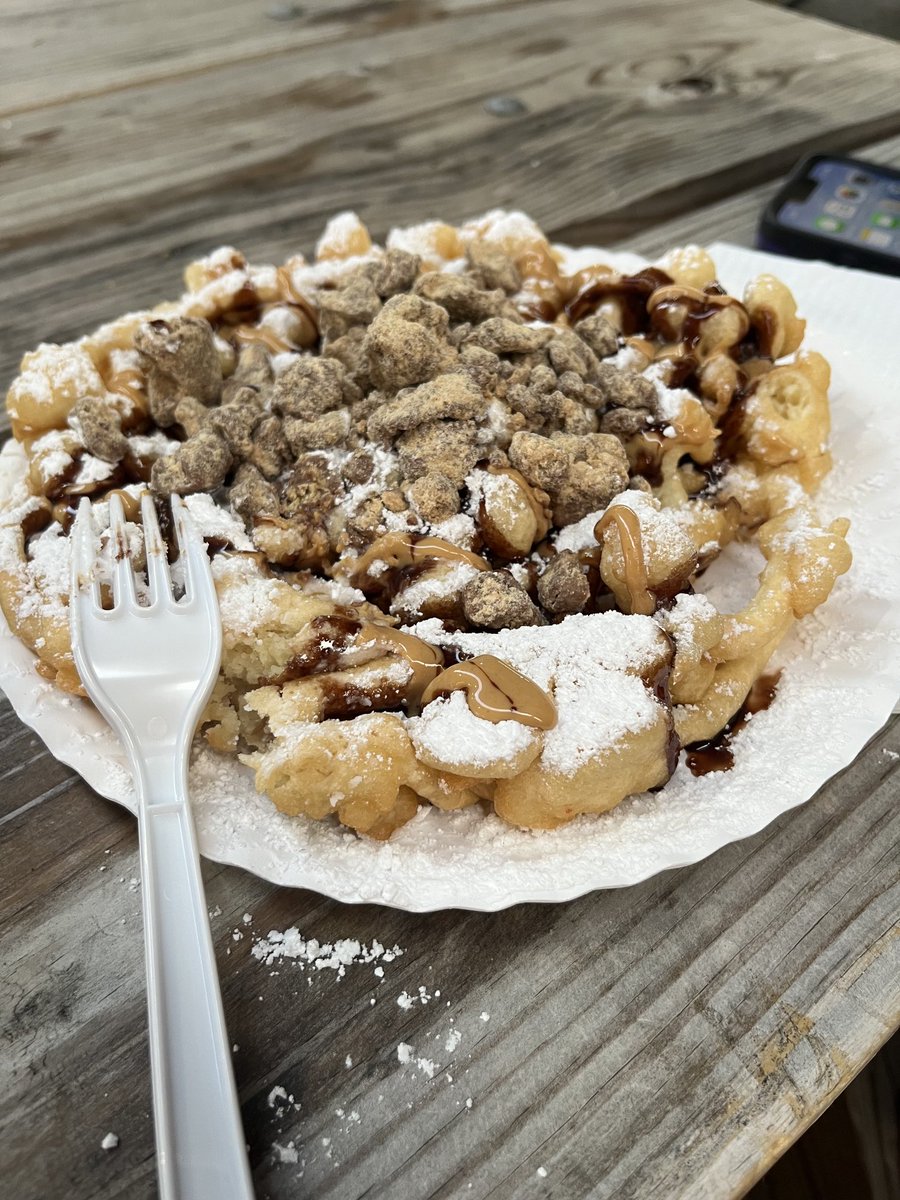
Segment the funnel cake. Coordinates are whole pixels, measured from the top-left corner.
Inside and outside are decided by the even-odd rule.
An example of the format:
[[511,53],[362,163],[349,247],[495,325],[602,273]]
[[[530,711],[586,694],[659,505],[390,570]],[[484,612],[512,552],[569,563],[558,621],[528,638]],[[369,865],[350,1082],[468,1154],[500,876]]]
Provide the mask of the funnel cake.
[[[0,515],[0,603],[10,627],[34,652],[39,673],[79,695],[67,625],[69,530],[79,498],[91,496],[106,559],[109,494],[123,498],[136,561],[140,563],[139,495],[151,488],[165,528],[170,494],[181,494],[210,547],[224,630],[223,668],[200,728],[211,746],[254,770],[257,788],[287,815],[337,821],[371,837],[386,838],[426,804],[449,810],[482,802],[514,825],[539,830],[612,808],[628,795],[666,785],[683,746],[712,737],[735,715],[790,626],[820,605],[850,563],[846,520],[821,522],[810,499],[829,468],[828,363],[801,347],[805,327],[789,290],[771,275],[751,280],[740,300],[722,290],[707,252],[688,246],[631,275],[601,263],[567,273],[564,256],[525,215],[497,211],[457,228],[436,222],[392,231],[382,249],[352,213],[331,220],[310,262],[298,254],[279,266],[254,266],[228,247],[188,266],[183,299],[122,318],[71,345],[43,345],[25,357],[6,402],[28,469]],[[756,541],[765,561],[754,597],[737,613],[720,613],[693,585],[733,539]]]

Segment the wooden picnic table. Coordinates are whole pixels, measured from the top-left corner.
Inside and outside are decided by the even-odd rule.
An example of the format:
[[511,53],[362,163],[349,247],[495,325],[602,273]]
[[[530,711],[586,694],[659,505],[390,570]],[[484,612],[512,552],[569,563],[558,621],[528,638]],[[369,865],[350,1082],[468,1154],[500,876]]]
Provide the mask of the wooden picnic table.
[[[177,292],[184,263],[224,241],[265,262],[311,246],[329,213],[353,206],[374,231],[439,215],[454,221],[494,206],[524,207],[556,238],[654,252],[685,239],[750,241],[760,204],[802,151],[825,148],[900,163],[900,46],[745,0],[605,0],[335,0],[297,4],[263,0],[1,2],[3,42],[0,76],[0,227],[5,283],[0,299],[0,379],[10,378],[22,353],[40,340],[66,340],[113,316]],[[256,1186],[260,1197],[391,1197],[724,1198],[741,1196],[843,1089],[897,1027],[900,1004],[897,927],[897,718],[808,804],[696,866],[559,906],[421,916],[375,907],[348,907],[208,863],[203,871]],[[2,998],[0,1180],[14,1200],[138,1200],[155,1195],[135,821],[54,760],[5,704],[0,713],[0,994]],[[377,977],[373,964],[311,970],[286,959],[268,966],[250,953],[258,936],[292,926],[324,943],[343,938],[404,949]],[[118,1149],[100,1149],[107,1132],[118,1134]]]

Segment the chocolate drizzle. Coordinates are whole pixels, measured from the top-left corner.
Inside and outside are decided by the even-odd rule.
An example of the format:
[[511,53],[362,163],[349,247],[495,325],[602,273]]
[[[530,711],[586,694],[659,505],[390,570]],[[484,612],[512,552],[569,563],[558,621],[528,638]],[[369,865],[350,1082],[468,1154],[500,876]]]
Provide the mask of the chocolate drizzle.
[[357,617],[338,614],[317,616],[311,620],[310,625],[312,636],[308,645],[290,659],[280,673],[266,682],[280,686],[293,680],[329,672],[338,668],[340,660],[363,625]]
[[648,326],[647,301],[656,290],[673,282],[670,276],[658,268],[649,267],[632,275],[620,276],[616,275],[604,276],[590,280],[566,306],[566,313],[572,323],[594,312],[604,300],[613,299],[619,302],[622,310],[622,332],[626,335],[641,332]]
[[677,766],[681,747],[681,743],[675,728],[669,684],[671,673],[671,662],[668,658],[647,685],[666,713],[667,731],[666,752],[666,761],[668,777],[673,774]]
[[647,301],[647,307],[652,325],[664,335],[676,340],[690,350],[696,349],[703,336],[705,325],[726,308],[731,308],[740,314],[744,336],[750,327],[750,320],[745,307],[739,300],[726,294],[718,284],[714,283],[701,290],[682,284],[674,284],[663,286],[654,291]]
[[700,777],[712,772],[730,770],[734,764],[733,739],[745,726],[754,714],[769,708],[776,694],[781,671],[759,676],[752,686],[743,704],[717,734],[712,738],[686,746],[686,763],[695,776]]

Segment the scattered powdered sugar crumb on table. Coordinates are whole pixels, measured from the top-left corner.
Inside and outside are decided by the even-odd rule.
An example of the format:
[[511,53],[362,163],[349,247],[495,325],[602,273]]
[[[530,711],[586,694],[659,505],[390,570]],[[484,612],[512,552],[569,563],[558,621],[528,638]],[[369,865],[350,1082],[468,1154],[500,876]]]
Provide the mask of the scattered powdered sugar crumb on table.
[[374,962],[390,963],[405,953],[398,945],[388,948],[378,941],[373,941],[370,946],[353,939],[337,939],[332,942],[321,942],[315,938],[305,939],[296,927],[291,927],[283,931],[273,930],[255,941],[251,951],[253,957],[268,966],[285,959],[292,960],[302,968],[309,967],[315,970],[334,970],[338,978],[343,978],[347,967],[353,965],[369,965]]
[[[419,986],[417,994],[413,995],[404,990],[397,998],[397,1005],[406,1010],[412,1009],[417,1003],[423,1006],[427,1005],[433,997],[424,986]],[[440,991],[436,991],[435,995],[440,997]]]
[[458,1029],[452,1028],[447,1035],[444,1044],[445,1050],[449,1053],[453,1053],[459,1045],[462,1039],[462,1032]]
[[399,1042],[396,1052],[398,1062],[403,1066],[412,1065],[428,1078],[431,1079],[440,1069],[439,1065],[427,1058],[420,1056],[415,1058],[415,1050],[411,1044],[404,1042]]
[[119,1146],[120,1140],[117,1134],[109,1131],[103,1138],[100,1144],[102,1149],[105,1151],[110,1151],[115,1149]]

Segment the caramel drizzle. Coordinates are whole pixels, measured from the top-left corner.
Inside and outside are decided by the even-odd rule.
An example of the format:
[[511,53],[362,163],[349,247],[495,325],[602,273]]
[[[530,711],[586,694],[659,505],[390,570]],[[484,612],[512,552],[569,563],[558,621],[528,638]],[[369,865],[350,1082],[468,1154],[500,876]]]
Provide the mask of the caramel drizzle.
[[487,469],[490,474],[508,476],[516,482],[536,519],[537,527],[534,540],[539,541],[545,537],[550,528],[550,518],[545,505],[540,503],[536,496],[533,488],[519,471],[511,467],[489,465]]
[[242,345],[255,344],[261,344],[272,353],[276,354],[294,350],[294,346],[271,330],[263,326],[240,325],[235,327],[232,333],[233,339]]
[[671,424],[676,434],[676,438],[666,438],[662,444],[665,449],[667,443],[672,444],[701,446],[717,435],[718,430],[711,427],[705,410],[698,400],[696,407],[692,406],[687,415],[683,413],[672,419]]
[[145,405],[144,380],[142,372],[136,368],[126,368],[111,375],[104,380],[108,391],[124,395],[139,407]]
[[353,644],[353,649],[361,649],[369,646],[403,658],[411,671],[411,677],[406,688],[407,703],[417,704],[426,688],[443,671],[444,659],[440,650],[419,638],[388,626],[365,622],[361,626]]
[[607,529],[614,524],[619,535],[624,567],[624,579],[632,614],[651,615],[656,611],[656,603],[648,587],[648,578],[640,524],[637,515],[624,505],[613,505],[607,510],[594,527],[594,537],[601,543]]
[[317,314],[309,298],[297,290],[290,272],[286,266],[279,266],[276,271],[276,277],[280,293],[286,302],[301,309],[316,328],[317,326]]
[[424,690],[421,701],[423,706],[438,697],[459,690],[464,691],[469,709],[476,716],[495,724],[509,719],[532,728],[547,730],[554,728],[557,722],[557,711],[554,701],[542,688],[500,659],[488,654],[453,665],[440,673]]
[[429,559],[468,564],[483,572],[491,569],[487,561],[480,556],[439,537],[433,536],[417,537],[414,533],[391,532],[376,539],[361,556],[352,560],[344,560],[345,568],[356,578],[367,573],[373,562],[381,561],[392,567],[408,567]]
[[109,501],[114,496],[118,496],[122,504],[125,520],[129,522],[137,522],[141,511],[141,503],[140,496],[136,496],[129,492],[122,489],[112,489],[101,498],[105,501]]
[[118,371],[111,370],[109,360],[108,353],[98,367],[99,373],[108,392],[124,395],[134,403],[140,410],[146,406],[146,398],[144,390],[144,376],[142,371],[135,367],[128,367]]

